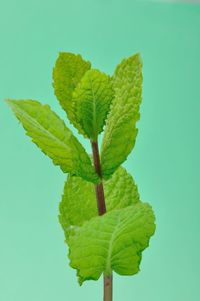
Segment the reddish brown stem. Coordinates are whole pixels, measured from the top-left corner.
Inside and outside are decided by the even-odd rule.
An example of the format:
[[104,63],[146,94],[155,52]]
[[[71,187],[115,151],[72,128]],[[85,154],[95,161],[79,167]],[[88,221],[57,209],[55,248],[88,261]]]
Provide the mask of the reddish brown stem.
[[[106,211],[106,207],[105,200],[104,191],[102,181],[99,184],[95,185],[96,195],[98,211],[99,215],[103,215]],[[97,141],[93,141],[91,142],[93,154],[93,160],[95,168],[96,171],[100,178],[102,178],[101,169],[100,158],[99,156],[98,143]]]
[[100,178],[102,177],[101,170],[100,158],[99,153],[98,145],[98,141],[91,141],[93,156],[93,160],[95,168],[96,171]]

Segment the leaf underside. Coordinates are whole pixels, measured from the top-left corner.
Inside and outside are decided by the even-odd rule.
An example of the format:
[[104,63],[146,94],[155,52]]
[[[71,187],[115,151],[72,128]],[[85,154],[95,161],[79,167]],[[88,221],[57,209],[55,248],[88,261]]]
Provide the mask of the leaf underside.
[[103,272],[107,275],[111,274],[112,270],[121,275],[131,275],[136,274],[139,270],[139,266],[141,259],[141,253],[149,244],[149,238],[153,235],[155,230],[154,217],[151,207],[147,204],[142,203],[138,203],[122,209],[117,209],[107,213],[102,216],[95,217],[84,223],[82,227],[69,238],[69,252],[70,266],[76,269],[80,285],[86,280],[98,280]]
[[27,135],[31,137],[33,142],[41,149],[43,153],[50,157],[55,165],[59,165],[63,172],[79,176],[89,181],[97,182],[98,178],[91,163],[91,161],[85,150],[72,133],[65,125],[63,121],[52,111],[48,105],[43,105],[36,101],[32,100],[7,100],[8,105],[10,106],[16,116],[22,124],[26,131]]

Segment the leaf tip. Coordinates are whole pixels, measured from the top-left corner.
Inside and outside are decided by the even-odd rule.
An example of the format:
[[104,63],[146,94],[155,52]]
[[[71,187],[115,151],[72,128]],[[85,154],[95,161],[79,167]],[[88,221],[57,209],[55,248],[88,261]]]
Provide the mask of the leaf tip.
[[9,106],[9,104],[12,100],[8,98],[4,99],[5,103],[7,103]]
[[15,100],[11,99],[7,98],[9,99],[4,99],[5,103],[12,109],[15,102]]

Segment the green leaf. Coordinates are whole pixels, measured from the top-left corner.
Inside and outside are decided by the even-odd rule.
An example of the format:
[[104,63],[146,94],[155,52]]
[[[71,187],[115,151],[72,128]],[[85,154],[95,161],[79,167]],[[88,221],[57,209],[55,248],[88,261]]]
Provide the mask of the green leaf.
[[102,170],[104,178],[109,178],[112,173],[116,170],[116,168],[124,162],[134,146],[137,133],[136,123],[139,118],[139,106],[141,102],[142,82],[142,63],[139,54],[135,55],[123,60],[117,67],[113,77],[113,86],[115,93],[115,97],[112,103],[111,109],[106,124],[105,133],[103,139],[101,157]]
[[143,250],[148,247],[150,237],[154,234],[155,228],[153,212],[149,204],[138,203],[138,204],[127,207],[123,209],[118,209],[107,213],[102,216],[94,217],[89,221],[84,223],[82,227],[72,236],[70,236],[69,243],[70,250],[69,251],[70,266],[75,269],[77,269],[77,274],[80,284],[86,280],[98,280],[103,272],[108,276],[113,271],[121,275],[132,275],[138,272]]
[[113,91],[111,83],[110,77],[103,73],[97,70],[92,69],[92,70],[87,71],[74,91],[73,96],[73,100],[74,112],[77,121],[81,126],[86,136],[92,140],[96,141],[98,135],[103,129],[105,122],[113,96]]
[[[66,239],[68,242],[69,235],[73,235],[76,230],[86,221],[98,215],[96,199],[95,189],[93,184],[86,181],[78,177],[68,176],[67,180],[65,184],[64,191],[61,202],[59,207],[60,211],[59,219],[65,234]],[[104,181],[104,186],[105,196],[107,211],[111,211],[114,209],[120,209],[139,202],[139,195],[136,184],[130,174],[129,175],[124,168],[120,167],[117,170],[108,181]]]
[[66,239],[68,240],[69,235],[74,233],[85,221],[90,219],[93,217],[98,215],[97,208],[94,184],[89,182],[85,181],[79,177],[69,176],[68,174],[67,180],[65,184],[62,199],[60,203],[59,210],[60,211],[59,220],[61,224],[65,234]]
[[97,182],[98,178],[91,163],[91,160],[83,147],[68,128],[67,128],[62,120],[52,111],[48,105],[43,105],[36,101],[30,100],[7,100],[8,105],[10,106],[16,116],[22,124],[26,131],[27,135],[31,137],[33,142],[48,156],[52,159],[55,165],[59,165],[63,172],[65,172],[82,177],[88,181]]
[[55,66],[53,69],[53,82],[54,92],[62,107],[67,114],[68,118],[73,125],[82,133],[82,130],[80,126],[76,121],[76,119],[74,116],[72,105],[72,94],[75,88],[78,84],[83,76],[84,76],[85,72],[91,68],[91,63],[88,61],[84,61],[80,54],[76,55],[68,52],[61,52],[58,57],[56,61]]
[[105,193],[106,205],[107,211],[110,211],[114,209],[119,209],[124,208],[130,205],[140,202],[140,198],[137,187],[133,178],[126,170],[125,168],[121,167],[119,167],[108,181],[104,181]]

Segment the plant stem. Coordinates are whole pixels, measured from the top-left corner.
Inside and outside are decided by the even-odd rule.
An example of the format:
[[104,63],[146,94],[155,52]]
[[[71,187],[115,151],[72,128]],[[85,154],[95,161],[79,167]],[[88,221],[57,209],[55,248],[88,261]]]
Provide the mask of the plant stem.
[[104,275],[104,301],[112,301],[112,274],[109,276]]
[[[103,184],[102,181],[100,183],[95,185],[96,195],[98,211],[99,215],[103,215],[106,211],[105,199],[104,194]],[[93,154],[93,160],[96,172],[102,180],[101,168],[99,152],[98,145],[98,141],[91,141],[92,148]]]
[[[96,195],[98,211],[98,213],[100,216],[106,213],[106,206],[105,202],[104,189],[102,180],[102,176],[100,159],[98,145],[98,140],[96,141],[91,141],[92,150],[93,154],[93,160],[95,169],[101,180],[101,182],[100,183],[95,185]],[[109,276],[104,275],[104,301],[112,301],[112,274]]]

